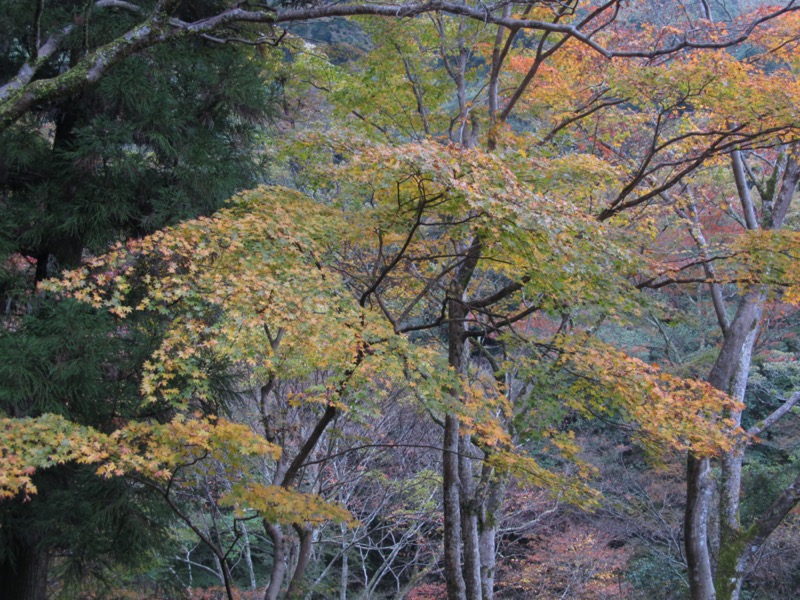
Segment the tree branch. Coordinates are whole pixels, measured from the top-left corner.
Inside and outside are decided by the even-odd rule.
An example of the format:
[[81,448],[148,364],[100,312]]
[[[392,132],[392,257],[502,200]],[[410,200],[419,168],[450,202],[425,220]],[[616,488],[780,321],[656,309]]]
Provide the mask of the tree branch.
[[793,394],[779,407],[765,419],[757,423],[747,430],[747,435],[751,437],[757,437],[772,426],[786,414],[796,405],[800,402],[800,391]]
[[[509,5],[528,4],[504,0],[478,6],[447,0],[431,0],[398,5],[384,4],[324,4],[315,6],[271,8],[264,5],[252,10],[238,4],[209,17],[193,22],[187,22],[171,17],[179,4],[178,0],[162,0],[151,15],[117,39],[88,53],[77,65],[51,79],[34,80],[35,75],[60,47],[62,39],[74,29],[74,24],[65,25],[37,50],[36,58],[25,63],[16,76],[0,88],[0,131],[6,129],[35,106],[75,93],[94,83],[112,67],[125,58],[148,47],[185,36],[207,36],[222,40],[227,37],[211,35],[230,25],[248,23],[278,24],[302,22],[323,18],[357,16],[380,16],[398,19],[410,18],[427,13],[446,14],[506,27],[512,31],[524,29],[565,35],[557,44],[569,38],[574,38],[609,59],[616,57],[632,57],[651,58],[673,54],[685,49],[711,49],[726,48],[745,41],[757,27],[781,15],[800,9],[793,0],[783,7],[751,22],[737,37],[722,41],[682,41],[669,47],[652,50],[615,51],[604,47],[592,39],[592,32],[581,31],[585,20],[575,25],[509,16],[503,9]],[[112,8],[140,14],[142,10],[134,3],[123,0],[98,0],[94,8]]]
[[525,284],[531,279],[528,275],[519,280],[508,285],[494,293],[479,299],[468,301],[467,304],[470,309],[474,309],[485,308],[497,302],[522,289]]

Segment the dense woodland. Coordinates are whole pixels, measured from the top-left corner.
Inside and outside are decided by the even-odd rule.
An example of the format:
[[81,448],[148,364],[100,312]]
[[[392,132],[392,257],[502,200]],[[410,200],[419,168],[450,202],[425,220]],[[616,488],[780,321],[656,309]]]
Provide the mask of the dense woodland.
[[800,597],[800,244],[797,193],[800,170],[800,5],[740,0],[390,0],[239,2],[228,0],[0,0],[0,596],[8,600],[85,599],[405,599],[409,600],[600,599],[783,600]]

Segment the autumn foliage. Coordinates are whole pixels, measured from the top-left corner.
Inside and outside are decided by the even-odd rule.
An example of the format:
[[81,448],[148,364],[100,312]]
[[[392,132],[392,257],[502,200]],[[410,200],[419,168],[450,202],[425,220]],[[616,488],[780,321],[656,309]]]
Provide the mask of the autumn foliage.
[[[796,307],[800,300],[797,212],[790,204],[798,182],[798,13],[792,4],[714,19],[707,4],[682,10],[628,5],[610,2],[399,5],[395,16],[372,4],[220,8],[217,15],[175,17],[178,3],[160,2],[138,35],[149,45],[196,34],[198,43],[256,46],[248,58],[277,87],[282,121],[264,129],[262,186],[235,194],[220,210],[136,235],[77,248],[82,260],[45,281],[47,256],[16,249],[3,268],[30,287],[10,300],[1,335],[10,340],[24,328],[24,299],[80,306],[109,320],[105,336],[139,348],[144,359],[120,375],[111,355],[99,375],[133,383],[129,405],[101,426],[70,419],[70,399],[61,414],[0,408],[0,506],[25,506],[39,492],[41,477],[75,468],[154,493],[179,523],[170,567],[193,597],[347,597],[349,587],[368,597],[464,600],[523,597],[635,597],[634,567],[663,554],[697,599],[736,598],[755,553],[800,501],[787,473],[767,506],[740,505],[742,474],[759,473],[763,463],[742,458],[796,403]],[[17,88],[53,103],[82,88],[65,71],[50,76],[67,90],[54,96],[21,73],[0,92],[2,127],[13,131],[26,102]],[[314,45],[278,26],[297,21],[330,34],[344,28],[354,44]],[[128,46],[128,37],[90,50],[87,30],[82,60],[71,68],[80,82],[83,66]],[[122,149],[146,162],[167,149],[144,144]],[[748,372],[768,353],[774,363],[748,389]],[[675,500],[675,480],[686,476],[686,500]],[[604,478],[628,468],[618,491]],[[780,454],[787,465],[796,459],[795,449],[761,450]],[[710,498],[720,492],[719,514],[712,520]],[[133,18],[141,12],[121,3],[113,8]],[[706,564],[705,593],[696,580]],[[357,21],[316,21],[358,15]]]

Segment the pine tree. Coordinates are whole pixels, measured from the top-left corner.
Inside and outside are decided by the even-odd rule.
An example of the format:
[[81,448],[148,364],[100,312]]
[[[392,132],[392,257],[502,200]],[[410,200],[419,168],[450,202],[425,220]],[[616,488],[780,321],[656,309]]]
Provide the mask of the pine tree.
[[[0,181],[4,194],[0,229],[5,245],[36,261],[38,279],[47,275],[54,259],[62,266],[75,266],[85,248],[100,249],[111,239],[140,235],[176,221],[215,210],[234,191],[253,184],[257,165],[253,151],[257,142],[257,125],[265,120],[270,103],[270,87],[263,81],[257,60],[249,60],[248,51],[230,46],[219,47],[200,39],[186,39],[155,47],[124,60],[94,86],[79,94],[40,107],[0,137]],[[0,67],[15,72],[15,49],[24,42],[25,28],[20,28],[15,39],[4,37]],[[97,24],[91,31],[95,46],[113,35],[120,24]],[[77,34],[72,46],[60,58],[66,65],[79,59],[83,40]]]
[[[108,317],[34,293],[36,283],[115,241],[140,236],[179,220],[213,212],[235,191],[253,185],[259,176],[258,143],[274,101],[257,53],[250,47],[222,46],[196,37],[151,47],[121,62],[96,84],[77,94],[40,105],[0,135],[0,340],[0,415],[23,417],[52,412],[103,431],[128,418],[141,418],[135,382],[149,342],[119,331]],[[93,573],[102,576],[103,566],[148,558],[166,521],[140,488],[129,482],[100,480],[90,468],[71,466],[37,474],[38,496],[0,502],[0,578],[4,585],[4,597],[36,600],[45,597],[50,567],[69,569],[80,577]],[[84,2],[65,2],[36,13],[41,3],[4,2],[9,12],[0,27],[0,79],[7,80],[29,56],[35,37],[43,39],[66,21],[85,25],[70,32],[62,51],[53,56],[38,76],[46,78],[72,66],[87,52],[114,38],[136,22],[136,15],[105,11],[84,15]],[[215,8],[214,1],[190,3],[191,19]]]
[[[43,471],[35,476],[40,494],[0,502],[0,577],[6,598],[45,598],[50,567],[58,567],[61,581],[76,583],[90,575],[103,579],[111,565],[144,565],[166,541],[167,513],[155,497],[139,485],[120,479],[105,480],[95,476],[93,467],[73,464]],[[0,404],[9,415],[59,414],[102,431],[111,431],[120,421],[141,416],[137,395],[137,372],[149,347],[148,340],[127,335],[109,335],[115,326],[110,318],[75,302],[39,301],[29,314],[17,320],[14,330],[0,329]],[[159,407],[150,407],[151,416],[159,417]],[[56,551],[59,563],[53,564]]]

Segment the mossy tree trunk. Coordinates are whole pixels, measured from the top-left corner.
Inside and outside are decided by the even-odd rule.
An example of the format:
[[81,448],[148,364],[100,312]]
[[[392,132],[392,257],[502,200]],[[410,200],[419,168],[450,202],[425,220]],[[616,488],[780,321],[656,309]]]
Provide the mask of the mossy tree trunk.
[[[684,525],[687,562],[690,578],[691,600],[739,600],[748,565],[772,532],[800,499],[800,479],[785,489],[769,509],[745,529],[740,522],[741,481],[746,447],[750,436],[743,436],[720,461],[719,502],[714,507],[711,496],[712,484],[709,458],[689,456],[687,473],[687,505]],[[714,293],[716,284],[710,283],[712,294],[723,334],[723,345],[707,379],[712,386],[727,393],[744,405],[745,396],[752,357],[767,291],[761,286],[755,286],[745,292],[740,299],[733,319],[728,324],[719,294]],[[776,164],[772,179],[774,184],[766,186],[759,216],[750,197],[742,155],[737,151],[732,154],[732,168],[742,208],[743,220],[749,230],[776,230],[781,228],[800,179],[800,164],[791,156]],[[719,521],[719,540],[710,540],[708,522],[713,518]],[[771,424],[788,411],[785,405],[767,419]],[[742,409],[727,415],[737,425],[741,425]],[[711,548],[719,545],[718,556],[713,560]]]

